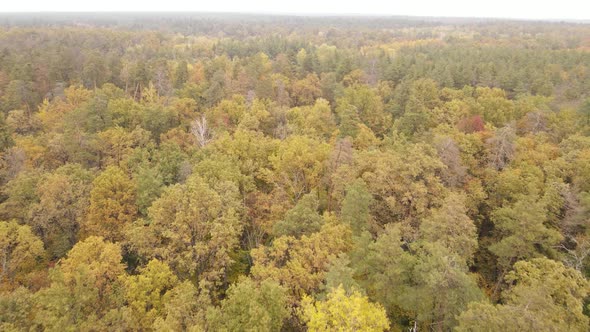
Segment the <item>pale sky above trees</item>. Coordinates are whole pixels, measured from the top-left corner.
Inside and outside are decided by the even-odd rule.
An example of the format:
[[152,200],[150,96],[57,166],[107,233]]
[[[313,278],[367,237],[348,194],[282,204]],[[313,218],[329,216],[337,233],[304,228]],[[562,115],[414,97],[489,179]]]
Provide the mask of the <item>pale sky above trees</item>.
[[436,0],[393,1],[375,0],[353,1],[341,1],[329,0],[325,1],[309,0],[286,1],[266,0],[228,0],[206,1],[171,0],[166,1],[146,0],[138,0],[120,1],[116,0],[90,1],[56,0],[52,1],[38,0],[23,0],[19,1],[7,1],[0,5],[0,12],[16,12],[65,11],[71,12],[84,11],[148,11],[153,12],[168,11],[223,12],[236,12],[286,14],[352,14],[430,16],[461,17],[484,17],[538,19],[565,19],[588,20],[590,16],[588,9],[590,5],[586,0],[562,0],[558,2],[553,0],[497,0],[493,1],[449,0],[442,1]]

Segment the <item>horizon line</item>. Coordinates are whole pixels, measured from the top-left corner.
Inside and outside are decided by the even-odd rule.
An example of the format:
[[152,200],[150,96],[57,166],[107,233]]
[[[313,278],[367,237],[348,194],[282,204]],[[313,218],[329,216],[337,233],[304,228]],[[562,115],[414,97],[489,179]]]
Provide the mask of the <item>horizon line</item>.
[[283,17],[287,16],[296,17],[364,17],[393,18],[426,19],[459,19],[513,21],[527,21],[531,22],[539,21],[562,22],[590,23],[590,19],[550,17],[540,18],[512,17],[508,16],[504,17],[494,16],[465,16],[443,15],[438,16],[430,15],[389,14],[381,13],[357,13],[349,12],[345,13],[327,12],[292,12],[270,11],[206,11],[184,10],[142,10],[138,11],[116,10],[73,11],[34,10],[29,11],[0,11],[0,15],[16,15],[39,14],[43,15],[62,14],[76,15],[77,14],[151,14],[155,15],[170,14],[206,14],[225,15],[272,16]]

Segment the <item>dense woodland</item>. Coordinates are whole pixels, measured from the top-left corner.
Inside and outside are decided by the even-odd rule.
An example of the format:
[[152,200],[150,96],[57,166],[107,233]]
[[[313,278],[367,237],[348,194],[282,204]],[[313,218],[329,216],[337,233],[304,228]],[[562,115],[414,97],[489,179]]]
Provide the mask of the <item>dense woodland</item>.
[[170,14],[164,15],[0,15],[0,331],[589,331],[590,322],[590,24],[578,23],[368,17],[292,17]]

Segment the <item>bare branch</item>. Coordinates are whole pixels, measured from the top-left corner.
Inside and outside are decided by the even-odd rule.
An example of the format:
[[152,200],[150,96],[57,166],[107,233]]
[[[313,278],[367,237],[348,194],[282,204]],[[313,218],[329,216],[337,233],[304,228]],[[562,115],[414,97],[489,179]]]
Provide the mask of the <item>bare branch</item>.
[[191,133],[196,137],[197,142],[201,148],[206,146],[211,140],[211,135],[205,115],[198,119],[195,119],[192,123],[191,129]]

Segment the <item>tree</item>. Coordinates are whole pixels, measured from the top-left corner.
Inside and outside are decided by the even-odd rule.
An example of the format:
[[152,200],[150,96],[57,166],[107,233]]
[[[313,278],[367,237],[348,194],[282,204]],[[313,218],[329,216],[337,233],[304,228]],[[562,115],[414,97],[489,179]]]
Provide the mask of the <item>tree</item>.
[[314,303],[312,299],[307,296],[303,301],[302,306],[303,316],[309,331],[386,331],[389,327],[389,323],[385,311],[381,305],[372,303],[364,296],[355,291],[347,295],[343,287],[339,286],[329,292],[325,301],[317,301]]
[[354,147],[359,150],[369,150],[378,147],[381,142],[379,138],[376,137],[372,130],[363,124],[357,124],[357,130],[356,135],[354,139]]
[[515,129],[512,125],[508,125],[495,131],[495,136],[490,138],[485,142],[488,147],[488,156],[490,165],[497,170],[501,170],[509,164],[514,156],[514,141],[516,137]]
[[38,92],[36,90],[32,82],[18,79],[10,81],[8,85],[7,85],[3,94],[2,103],[2,111],[6,112],[17,109],[22,108],[26,109],[28,111],[32,111],[39,100]]
[[276,149],[278,141],[270,138],[260,132],[249,130],[238,129],[232,135],[226,134],[217,138],[212,144],[212,153],[210,159],[217,159],[218,155],[221,155],[228,159],[230,163],[238,167],[240,171],[247,179],[244,184],[240,186],[242,192],[249,192],[255,189],[255,183],[260,183],[264,180],[263,169],[269,168],[271,164],[269,158]]
[[311,105],[320,97],[322,92],[319,78],[316,73],[312,73],[307,75],[304,79],[298,80],[292,83],[291,87],[291,91],[290,95],[293,99],[295,106]]
[[150,144],[150,133],[142,128],[138,127],[129,132],[121,127],[113,127],[100,132],[97,136],[100,142],[99,152],[102,158],[101,163],[107,166],[121,166],[126,159],[130,157],[134,149],[145,147]]
[[340,213],[340,220],[349,225],[353,231],[355,236],[368,229],[372,221],[371,210],[371,205],[374,203],[373,198],[368,189],[365,183],[362,179],[357,179],[346,188],[346,195],[342,203]]
[[297,68],[300,75],[301,76],[306,72],[307,72],[311,70],[311,58],[305,48],[301,48],[296,55]]
[[201,331],[206,330],[207,326],[206,315],[208,309],[212,307],[211,300],[207,292],[203,291],[202,286],[200,291],[188,280],[180,283],[170,291],[168,299],[164,304],[164,309],[161,317],[156,318],[153,327],[154,330],[163,332],[172,330],[177,331]]
[[191,125],[191,132],[195,137],[197,142],[201,148],[205,147],[211,140],[211,132],[209,127],[207,123],[206,117],[202,116],[194,120]]
[[169,301],[174,289],[179,283],[178,279],[166,264],[154,259],[149,262],[140,272],[138,275],[128,276],[122,276],[121,279],[124,289],[124,298],[126,306],[123,310],[128,310],[130,314],[124,315],[128,328],[135,330],[144,330],[151,329],[155,320],[163,316],[165,308],[165,304]]
[[319,231],[323,223],[323,219],[317,211],[319,203],[316,193],[312,192],[305,195],[297,202],[296,206],[286,213],[284,219],[276,223],[273,228],[273,233],[277,236],[292,236],[298,238],[304,235],[308,235]]
[[109,74],[108,72],[108,68],[106,65],[105,60],[95,49],[85,56],[86,60],[83,66],[82,76],[86,87],[95,89],[101,86],[106,81]]
[[4,114],[0,112],[0,153],[4,153],[7,149],[14,145],[14,142],[11,136],[11,132],[12,132],[11,128],[7,125]]
[[346,226],[327,223],[319,232],[308,235],[304,235],[299,239],[288,236],[279,237],[273,241],[272,245],[251,250],[251,255],[253,260],[252,275],[255,280],[263,280],[270,279],[278,282],[289,291],[289,303],[292,305],[298,302],[302,296],[318,290],[322,284],[331,259],[341,253],[347,251],[351,246],[350,231]]
[[458,317],[457,331],[521,331],[525,330],[538,331],[587,331],[589,322],[588,318],[584,313],[584,300],[590,290],[588,282],[580,273],[557,262],[544,258],[536,258],[529,261],[519,261],[514,266],[514,270],[507,275],[505,279],[509,287],[503,294],[503,304],[495,305],[485,302],[475,302],[469,305],[469,308]]
[[161,135],[178,124],[173,109],[161,101],[154,87],[150,85],[149,87],[144,89],[143,93],[143,98],[140,104],[140,109],[139,114],[141,127],[151,133],[151,136],[154,141],[159,141]]
[[66,258],[62,260],[50,274],[51,285],[35,294],[36,311],[35,321],[42,328],[48,330],[76,330],[107,329],[108,320],[106,316],[111,310],[116,308],[116,283],[118,279],[124,272],[125,267],[122,263],[121,249],[119,245],[105,241],[100,237],[91,236],[78,243],[71,249]]
[[178,63],[175,73],[174,82],[174,87],[178,89],[182,87],[184,83],[188,80],[188,64],[186,60],[183,60]]
[[148,213],[148,209],[151,205],[153,201],[159,197],[162,191],[164,185],[162,176],[158,170],[154,167],[144,166],[140,166],[134,177],[136,184],[136,203],[139,214],[145,217]]
[[[325,279],[326,279],[325,285],[327,290],[332,290],[341,287],[345,290],[347,294],[351,294],[354,291],[362,291],[362,289],[354,278],[356,273],[355,269],[351,267],[351,261],[349,257],[346,253],[343,253],[331,259]],[[356,241],[357,245],[360,241]]]
[[267,181],[275,185],[276,190],[286,194],[292,201],[296,201],[313,189],[318,187],[325,172],[325,165],[329,155],[330,149],[329,145],[321,141],[304,136],[292,136],[281,142],[277,150],[269,159],[273,168],[264,170]]
[[189,278],[194,281],[206,280],[215,283],[222,283],[225,270],[232,261],[230,254],[236,248],[242,228],[238,215],[240,207],[240,203],[237,189],[233,183],[224,182],[218,184],[219,192],[212,188],[199,175],[191,175],[184,184],[173,185],[163,192],[160,198],[153,202],[149,209],[147,222],[139,220],[128,233],[128,238],[134,250],[147,259],[156,258],[166,263],[180,278]]
[[467,167],[464,166],[461,157],[461,152],[456,142],[451,137],[440,137],[435,144],[440,160],[445,164],[446,168],[442,171],[441,178],[447,186],[453,187],[457,187],[465,183],[467,175]]
[[32,292],[28,289],[24,287],[20,287],[11,292],[4,292],[0,293],[0,330],[14,332],[33,329],[34,325],[33,319],[34,311],[34,297]]
[[264,99],[254,98],[249,104],[249,106],[242,116],[238,125],[238,132],[240,129],[266,133],[264,134],[270,135],[273,131],[276,124],[271,111],[274,111],[276,104],[272,101],[268,99]]
[[460,256],[447,250],[438,243],[433,244],[425,243],[415,249],[415,265],[409,271],[412,277],[409,281],[408,288],[402,287],[406,292],[401,293],[399,306],[416,314],[415,319],[421,327],[429,326],[436,331],[445,331],[456,325],[456,316],[464,310],[470,302],[481,300],[483,295],[477,284],[475,275],[470,273],[467,265]]
[[[154,153],[155,164],[159,174],[161,175],[163,183],[166,185],[174,184],[186,179],[183,177],[182,166],[187,162],[188,156],[181,148],[179,145],[172,142],[162,142]],[[138,162],[143,162],[143,160],[138,160]]]
[[329,103],[324,99],[316,99],[313,106],[306,106],[293,108],[288,111],[287,114],[288,125],[292,132],[298,135],[307,135],[313,137],[328,137],[335,131],[335,123]]
[[421,217],[425,216],[429,209],[438,205],[446,190],[437,175],[444,167],[433,148],[422,143],[401,145],[382,151],[364,151],[358,154],[356,158],[358,171],[375,199],[375,203],[372,208],[372,213],[378,223],[383,224],[394,221],[405,220],[409,222],[414,222]]
[[459,194],[451,193],[443,201],[440,208],[434,209],[431,215],[422,220],[420,227],[421,239],[428,243],[437,243],[451,252],[456,254],[465,260],[465,262],[470,263],[476,250],[478,245],[477,238],[477,230],[475,224],[466,214],[466,209],[463,196]]
[[133,182],[121,168],[115,166],[111,166],[94,179],[90,196],[90,203],[86,220],[82,226],[82,230],[83,238],[91,235],[104,236],[106,240],[114,241],[121,241],[124,237],[124,231],[133,221],[137,213],[137,208],[135,204],[135,186]]
[[365,85],[354,85],[345,89],[344,96],[338,99],[336,111],[341,121],[352,121],[357,117],[375,133],[379,137],[384,136],[391,123],[391,115],[385,112],[383,102],[380,97],[376,92]]
[[516,116],[514,101],[506,99],[506,95],[504,91],[496,88],[477,87],[475,93],[477,97],[477,102],[482,109],[482,114],[487,123],[489,122],[498,127],[505,126],[510,121],[515,120]]
[[6,184],[1,189],[2,193],[6,198],[0,205],[0,215],[2,219],[15,219],[22,223],[28,220],[30,208],[39,200],[36,190],[37,186],[43,175],[40,171],[33,170],[20,172]]
[[338,116],[339,122],[339,130],[343,138],[349,136],[354,138],[357,136],[360,124],[362,124],[360,117],[355,107],[348,103],[340,102],[337,107],[336,112]]
[[29,226],[25,225],[18,225],[15,221],[7,222],[0,222],[0,251],[1,255],[0,262],[0,284],[24,281],[23,278],[30,272],[38,268],[45,257],[45,253],[42,241],[36,236],[32,232]]
[[88,206],[91,187],[92,174],[77,164],[68,164],[45,176],[37,187],[37,195],[40,201],[32,206],[30,211],[31,219],[30,223],[35,233],[39,234],[45,245],[46,250],[52,259],[63,257],[72,247],[78,239],[78,232],[84,220]]
[[277,283],[269,280],[263,280],[258,284],[248,278],[242,278],[235,284],[231,285],[227,292],[227,298],[221,302],[221,306],[209,312],[208,317],[210,327],[215,330],[234,331],[280,331],[285,319],[290,315],[287,306],[286,290]]
[[366,259],[355,262],[355,269],[364,277],[361,281],[371,298],[383,304],[389,313],[398,313],[406,315],[408,320],[415,321],[418,327],[429,327],[439,331],[449,330],[455,323],[455,316],[464,310],[468,303],[482,298],[481,292],[478,288],[474,277],[469,273],[468,268],[463,258],[445,248],[438,243],[431,243],[424,241],[409,243],[404,241],[399,225],[388,225],[384,233],[373,243],[369,243]]
[[247,111],[247,106],[246,99],[240,95],[235,95],[230,99],[225,99],[221,101],[214,107],[208,110],[205,115],[210,127],[221,132],[231,130],[237,126],[244,115]]
[[481,116],[479,115],[475,115],[461,119],[457,125],[458,129],[465,133],[469,133],[468,134],[476,132],[480,132],[484,130],[485,128],[485,124]]
[[492,215],[492,219],[501,239],[497,242],[490,246],[490,250],[499,258],[499,263],[504,269],[508,269],[512,264],[519,260],[533,258],[543,254],[549,254],[562,238],[562,236],[558,231],[549,228],[544,224],[547,218],[546,209],[542,201],[537,200],[535,196],[528,195],[521,198],[511,206],[505,206],[494,211]]
[[421,109],[425,109],[432,110],[436,107],[440,105],[440,93],[437,84],[434,80],[430,79],[418,79],[412,83],[409,93],[408,100],[406,106],[406,112],[416,112]]
[[436,82],[430,79],[419,79],[412,83],[408,93],[408,98],[403,116],[396,120],[396,128],[401,132],[409,136],[415,135],[434,127],[436,124],[434,120],[435,108],[439,107],[441,103],[439,96],[439,90]]

